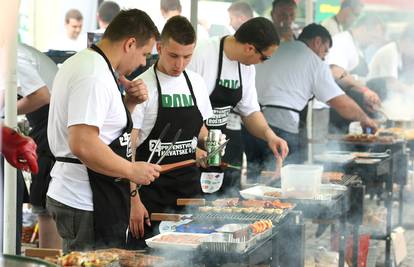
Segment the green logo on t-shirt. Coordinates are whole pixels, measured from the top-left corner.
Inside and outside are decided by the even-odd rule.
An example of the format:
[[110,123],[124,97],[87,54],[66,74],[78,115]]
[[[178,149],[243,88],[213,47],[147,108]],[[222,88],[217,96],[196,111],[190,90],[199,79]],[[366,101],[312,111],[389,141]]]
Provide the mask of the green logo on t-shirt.
[[193,106],[193,100],[191,94],[190,95],[182,94],[174,94],[170,95],[166,94],[163,94],[162,97],[162,107],[167,108],[187,107]]
[[224,87],[231,89],[238,89],[239,87],[238,83],[240,82],[237,80],[220,79],[220,80],[219,84]]

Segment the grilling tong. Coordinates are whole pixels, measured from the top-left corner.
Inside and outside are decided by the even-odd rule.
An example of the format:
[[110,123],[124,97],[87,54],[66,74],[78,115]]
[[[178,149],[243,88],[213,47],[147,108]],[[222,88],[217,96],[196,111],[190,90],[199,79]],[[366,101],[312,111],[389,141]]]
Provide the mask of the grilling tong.
[[[166,124],[158,138],[152,151],[146,163],[150,163],[155,153],[161,142],[161,141],[165,136],[169,129],[171,125],[170,123]],[[171,143],[165,151],[161,156],[155,164],[159,164],[169,152],[175,144],[181,135],[182,129],[179,129],[176,133],[171,142]],[[136,188],[130,192],[131,197],[132,197],[136,196],[141,185],[136,185]]]

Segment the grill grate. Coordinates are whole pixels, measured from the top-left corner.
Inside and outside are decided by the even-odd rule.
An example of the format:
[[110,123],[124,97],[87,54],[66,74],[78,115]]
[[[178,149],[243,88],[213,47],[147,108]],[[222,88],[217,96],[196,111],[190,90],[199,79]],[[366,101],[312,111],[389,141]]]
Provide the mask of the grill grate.
[[249,214],[243,213],[231,213],[209,212],[205,212],[194,214],[194,218],[199,221],[205,221],[228,222],[226,221],[233,222],[253,222],[259,220],[270,220],[274,223],[279,223],[286,215],[289,212],[284,210],[282,214],[262,214],[253,213]]

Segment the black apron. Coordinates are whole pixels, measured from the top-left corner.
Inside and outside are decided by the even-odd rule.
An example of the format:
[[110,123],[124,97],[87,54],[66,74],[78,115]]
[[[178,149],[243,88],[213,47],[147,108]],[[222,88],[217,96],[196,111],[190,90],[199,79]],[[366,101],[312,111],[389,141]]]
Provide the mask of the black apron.
[[[116,177],[112,177],[101,174],[87,168],[88,175],[92,191],[94,211],[93,212],[95,243],[95,248],[103,248],[107,247],[126,248],[126,231],[129,225],[130,205],[130,186],[129,181],[115,181]],[[132,120],[129,112],[125,106],[127,120],[127,124],[120,135],[109,144],[112,151],[123,158],[130,160],[131,153],[130,148],[130,133],[132,129]],[[116,83],[118,83],[109,61],[105,55],[95,44],[90,47],[102,56],[107,63]],[[61,157],[56,157],[57,161],[79,164],[83,164],[77,159]]]
[[309,105],[309,102],[314,99],[313,95],[308,101],[304,108],[301,110],[299,110],[292,108],[279,105],[261,105],[262,108],[270,107],[280,109],[292,111],[298,114],[299,114],[299,134],[298,132],[299,138],[299,150],[301,151],[291,151],[296,153],[296,152],[300,153],[299,161],[304,162],[307,160],[308,150],[308,146],[307,123],[307,117]]
[[[193,102],[193,106],[179,107],[163,107],[162,102],[162,90],[157,73],[157,62],[154,69],[157,84],[158,98],[158,105],[157,118],[154,126],[148,136],[137,149],[137,161],[147,161],[153,149],[158,138],[166,124],[170,123],[170,127],[166,135],[161,142],[153,157],[152,162],[157,162],[160,157],[167,148],[178,130],[183,129],[179,139],[169,153],[160,164],[166,164],[178,162],[191,159],[195,159],[195,154],[199,133],[203,123],[202,116],[197,106],[197,102],[195,97],[191,83],[185,71],[183,73],[187,83]],[[150,214],[154,212],[176,212],[180,210],[176,203],[177,198],[193,198],[201,195],[200,178],[200,172],[197,166],[195,165],[171,171],[167,173],[161,174],[159,178],[149,185],[142,186],[139,190],[139,194],[142,202]],[[145,229],[147,237],[157,232],[156,228],[157,224],[153,223],[152,229]]]
[[50,173],[53,167],[55,160],[52,153],[51,153],[47,137],[48,114],[49,110],[49,103],[32,112],[25,115],[28,120],[31,130],[29,135],[35,142],[37,146],[37,151],[39,171],[37,174],[32,174],[32,181],[30,187],[30,203],[36,206],[46,207],[46,195],[51,178]]
[[[242,92],[243,88],[240,64],[238,61],[238,69],[240,86],[235,89],[225,87],[220,81],[222,69],[224,44],[226,36],[221,38],[220,43],[218,70],[215,86],[213,91],[210,95],[210,100],[213,110],[213,116],[206,121],[206,127],[209,129],[219,129],[230,138],[230,140],[226,147],[226,152],[222,159],[225,162],[235,165],[241,165],[241,159],[243,151],[240,145],[242,142],[241,135],[241,131],[233,131],[226,128],[229,114],[233,109],[242,99]],[[228,169],[224,171],[224,176],[222,188],[218,191],[218,194],[223,193],[239,184],[240,180],[241,171]],[[210,167],[207,169],[202,169],[203,172],[208,172],[223,173],[223,170],[219,167]]]

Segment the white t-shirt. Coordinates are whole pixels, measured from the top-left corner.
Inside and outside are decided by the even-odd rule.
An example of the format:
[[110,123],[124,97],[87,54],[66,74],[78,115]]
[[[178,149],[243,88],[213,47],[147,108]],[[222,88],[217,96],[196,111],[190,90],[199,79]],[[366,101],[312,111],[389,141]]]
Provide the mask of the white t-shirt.
[[358,66],[359,62],[359,51],[356,45],[352,36],[349,31],[344,31],[333,36],[333,44],[325,60],[331,65],[336,65],[342,68],[348,72],[351,72],[354,68]]
[[75,51],[77,52],[87,47],[87,37],[86,33],[81,33],[76,40],[71,39],[65,34],[67,33],[63,33],[55,39],[49,44],[48,49],[52,50],[71,51]]
[[23,97],[28,96],[42,87],[47,86],[50,92],[52,88],[54,78],[58,69],[56,64],[47,56],[33,47],[23,44],[18,44],[17,49],[17,74],[18,88],[17,93]]
[[[217,78],[219,57],[220,37],[214,37],[212,38],[198,42],[191,61],[188,68],[200,74],[203,78],[206,84],[209,96],[213,92]],[[257,96],[255,84],[255,69],[253,65],[249,66],[240,63],[243,90],[242,91],[242,99],[233,110],[243,116],[247,116],[256,111],[261,110],[257,100]],[[240,84],[238,68],[238,62],[229,60],[223,51],[222,71],[220,79],[229,81]]]
[[369,79],[380,77],[393,77],[397,79],[399,78],[399,70],[402,69],[402,58],[397,46],[396,42],[391,42],[378,50],[374,56],[372,60],[369,68],[370,70],[368,76]]
[[[68,127],[80,124],[95,126],[99,128],[99,138],[108,145],[122,133],[127,121],[125,110],[117,85],[103,57],[91,50],[85,49],[65,61],[60,68],[54,81],[49,113],[48,138],[52,153],[57,157],[76,157],[71,153],[68,143]],[[51,173],[52,178],[47,195],[60,202],[74,208],[91,211],[93,210],[92,193],[86,167],[80,164],[56,162]]]
[[[132,114],[132,117],[135,129],[140,129],[139,134],[139,140],[138,145],[140,145],[149,135],[155,124],[158,112],[158,99],[159,99],[154,71],[154,65],[136,78],[142,79],[146,83],[148,90],[148,100],[137,106]],[[192,84],[194,94],[197,102],[197,106],[202,116],[203,120],[205,120],[212,116],[212,109],[204,82],[201,76],[189,70],[185,70]],[[181,95],[185,94],[188,100],[191,94],[183,74],[177,77],[170,76],[157,70],[157,74],[160,82],[162,94],[166,97],[179,94]]]
[[339,24],[335,18],[335,16],[333,16],[326,19],[321,22],[321,25],[326,28],[331,35],[332,37],[341,32],[343,32],[343,27]]
[[[333,98],[343,94],[344,93],[335,82],[328,65],[323,61],[304,43],[300,41],[283,42],[272,58],[256,67],[257,72],[256,77],[256,84],[259,102],[263,105],[276,105],[295,109],[301,111],[305,107],[309,100],[313,95],[319,100],[323,102],[327,102]],[[269,108],[265,108],[263,112],[269,124],[289,132],[297,133],[299,124],[299,115],[297,112],[281,109]]]

